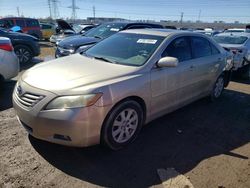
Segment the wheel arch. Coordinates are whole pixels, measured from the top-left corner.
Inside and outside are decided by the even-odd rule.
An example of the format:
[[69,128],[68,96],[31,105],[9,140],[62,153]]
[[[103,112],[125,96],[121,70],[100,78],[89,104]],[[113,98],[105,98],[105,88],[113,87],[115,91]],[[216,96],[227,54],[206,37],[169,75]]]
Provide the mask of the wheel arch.
[[137,96],[130,96],[126,97],[118,101],[110,110],[107,114],[102,124],[101,129],[101,133],[102,135],[104,125],[106,122],[109,116],[113,110],[114,109],[122,103],[126,101],[134,101],[138,103],[141,107],[143,111],[143,124],[144,124],[146,120],[147,110],[146,104],[145,102],[141,97]]
[[29,48],[30,52],[31,51],[33,57],[34,55],[34,51],[31,45],[30,45],[26,43],[23,43],[19,42],[21,43],[18,42],[14,44],[13,43],[14,50],[16,46],[24,46],[28,48]]

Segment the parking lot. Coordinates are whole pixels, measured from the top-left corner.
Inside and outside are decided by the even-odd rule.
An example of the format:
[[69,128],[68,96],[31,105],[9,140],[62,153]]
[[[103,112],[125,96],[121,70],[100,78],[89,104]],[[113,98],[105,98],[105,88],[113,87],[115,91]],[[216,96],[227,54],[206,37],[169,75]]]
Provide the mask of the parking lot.
[[[38,140],[29,136],[24,129],[20,126],[15,117],[15,113],[12,107],[11,96],[16,79],[6,83],[0,97],[0,159],[0,187],[120,187],[148,187],[153,186],[164,187],[157,173],[157,169],[164,169],[173,168],[189,180],[196,188],[211,187],[250,188],[250,133],[250,80],[234,78],[219,100],[212,103],[206,98],[202,99],[152,122],[144,128],[136,141],[124,149],[114,152],[99,146],[95,146],[87,148],[72,148],[57,145]],[[29,67],[39,62],[53,58],[53,47],[43,42],[42,47],[42,54],[29,65],[23,66],[20,74]]]

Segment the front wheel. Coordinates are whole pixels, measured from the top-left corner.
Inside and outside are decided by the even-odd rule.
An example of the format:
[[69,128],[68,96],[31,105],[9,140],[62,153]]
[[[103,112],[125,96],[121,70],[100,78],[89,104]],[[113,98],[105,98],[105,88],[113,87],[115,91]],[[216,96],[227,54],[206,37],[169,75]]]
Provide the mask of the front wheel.
[[213,101],[219,98],[221,95],[224,89],[225,83],[224,75],[221,75],[216,81],[214,85],[213,89],[211,93],[211,100]]
[[114,108],[108,116],[103,126],[102,131],[101,138],[102,136],[102,142],[111,149],[113,150],[117,150],[122,148],[130,143],[136,138],[140,131],[143,123],[143,111],[141,107],[137,102],[133,101],[125,101]]

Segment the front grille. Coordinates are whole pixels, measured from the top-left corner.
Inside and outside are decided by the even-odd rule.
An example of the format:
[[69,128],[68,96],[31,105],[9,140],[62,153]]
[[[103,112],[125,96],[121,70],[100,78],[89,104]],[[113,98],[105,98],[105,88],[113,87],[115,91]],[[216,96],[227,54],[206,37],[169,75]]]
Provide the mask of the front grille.
[[34,94],[32,93],[28,93],[28,92],[21,95],[19,94],[18,93],[17,88],[15,92],[16,96],[16,97],[19,103],[28,108],[31,108],[32,107],[44,98],[46,96]]

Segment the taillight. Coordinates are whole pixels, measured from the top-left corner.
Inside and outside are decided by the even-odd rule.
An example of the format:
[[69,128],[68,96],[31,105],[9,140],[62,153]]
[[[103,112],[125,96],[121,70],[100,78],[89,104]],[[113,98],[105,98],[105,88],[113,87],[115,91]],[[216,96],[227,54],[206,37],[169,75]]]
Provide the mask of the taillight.
[[9,43],[3,43],[5,44],[0,44],[0,49],[2,50],[9,51],[13,51],[13,48],[11,44]]

